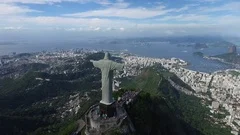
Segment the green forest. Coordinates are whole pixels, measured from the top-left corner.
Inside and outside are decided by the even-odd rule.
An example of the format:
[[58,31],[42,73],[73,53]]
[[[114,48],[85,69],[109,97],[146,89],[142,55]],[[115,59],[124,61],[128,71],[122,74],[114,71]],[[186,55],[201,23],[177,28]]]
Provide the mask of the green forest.
[[127,109],[130,116],[134,124],[138,134],[142,135],[146,134],[157,135],[174,135],[178,134],[183,135],[230,135],[230,128],[219,124],[214,124],[213,119],[209,117],[210,112],[206,105],[202,104],[201,99],[194,96],[188,95],[178,91],[168,82],[167,77],[175,78],[175,82],[184,87],[190,87],[185,84],[181,82],[179,78],[159,66],[154,67],[145,69],[140,75],[134,78],[124,78],[125,82],[121,85],[126,89],[130,89],[137,88],[136,90],[141,90],[141,91],[136,101],[132,106]]

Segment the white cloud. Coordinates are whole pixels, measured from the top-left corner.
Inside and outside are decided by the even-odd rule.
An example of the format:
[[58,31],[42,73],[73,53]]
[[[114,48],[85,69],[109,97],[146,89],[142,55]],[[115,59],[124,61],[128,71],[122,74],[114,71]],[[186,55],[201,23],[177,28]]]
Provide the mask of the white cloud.
[[199,7],[199,4],[188,4],[178,9],[173,10],[176,12],[186,11],[191,9],[190,8],[194,7],[195,9],[198,5]]
[[109,28],[119,28],[123,26],[131,27],[135,25],[135,24],[125,20],[112,20],[108,19],[90,18],[79,18],[59,17],[51,17],[41,16],[37,17],[17,16],[11,17],[0,18],[0,26],[8,24],[14,26],[19,26],[19,25],[33,29],[42,29],[47,27],[62,28],[67,28],[69,32],[70,31],[74,29],[69,29],[69,26],[76,28],[82,28],[87,30],[90,26],[92,27],[91,31],[92,30],[98,27],[106,29]]
[[213,3],[218,2],[223,0],[197,0],[200,2],[208,2]]
[[41,12],[39,11],[35,11],[37,10],[30,9],[27,7],[22,6],[18,6],[11,4],[0,4],[0,15],[9,15],[24,14],[30,12]]
[[108,4],[109,4],[111,3],[107,0],[1,0],[0,3],[16,3],[31,4],[51,4],[65,2],[75,2],[82,3],[93,2],[105,5]]
[[[18,16],[12,17],[0,18],[0,26],[8,25],[12,26],[1,30],[15,29],[21,26],[25,28],[34,29],[41,31],[47,28],[56,28],[52,30],[78,31],[118,31],[127,32],[131,31],[136,34],[138,34],[137,31],[143,31],[147,32],[152,33],[167,31],[173,31],[175,34],[182,33],[183,30],[187,34],[192,33],[196,33],[211,32],[217,31],[220,33],[225,33],[227,29],[230,33],[236,33],[240,30],[240,26],[237,24],[240,24],[240,19],[236,16],[227,16],[215,17],[213,18],[209,16],[204,16],[192,14],[188,15],[168,16],[164,18],[155,21],[150,24],[148,22],[144,22],[140,23],[124,20],[98,19],[100,18],[81,18],[59,17],[48,17],[44,16],[34,17],[23,17]],[[187,21],[187,23],[175,24],[171,24],[164,22],[169,20]],[[195,22],[201,17],[204,23],[199,23]],[[71,26],[71,28],[68,27]]]
[[107,29],[106,27],[106,31],[112,31],[116,30],[116,29],[112,27],[108,27]]
[[125,31],[125,28],[122,27],[118,29],[121,31]]
[[238,28],[239,32],[240,30],[240,24],[239,26],[240,22],[240,18],[238,16],[230,15],[224,15],[226,16],[222,16],[214,20],[219,23],[217,24],[221,24],[228,25],[228,27],[234,27]]
[[[24,30],[18,26],[20,26],[29,28],[29,30],[36,30],[40,31],[49,30],[62,30],[70,32],[78,32],[83,31],[85,32],[90,31],[94,32],[95,31],[100,31],[102,32],[107,31],[112,32],[112,34],[119,32],[123,32],[127,35],[133,35],[137,36],[140,34],[139,31],[144,31],[144,34],[149,36],[154,35],[158,35],[160,36],[166,34],[170,35],[189,34],[217,34],[226,33],[234,35],[239,32],[240,28],[238,25],[240,23],[240,19],[235,16],[223,16],[225,17],[214,18],[215,23],[205,23],[207,24],[199,23],[191,23],[191,22],[179,24],[169,24],[165,22],[156,22],[151,24],[147,23],[138,23],[129,21],[104,19],[92,18],[77,18],[55,17],[27,17],[9,18],[3,19],[5,20],[0,19],[0,26],[4,24],[8,24],[11,26],[0,30],[6,30],[15,29]],[[229,21],[223,21],[227,19]],[[71,28],[68,27],[71,26]],[[137,28],[136,26],[137,23]]]
[[[101,9],[97,9],[89,11],[71,14],[66,14],[62,16],[27,16],[27,13],[32,12],[40,12],[25,6],[20,6],[16,3],[54,4],[57,5],[64,1],[84,3],[94,1],[92,0],[2,0],[0,3],[0,31],[25,30],[22,28],[28,28],[28,30],[44,31],[45,30],[69,32],[78,33],[93,32],[99,33],[104,32],[113,34],[118,33],[125,35],[135,35],[137,36],[141,33],[138,31],[144,32],[143,34],[151,36],[152,35],[159,35],[196,34],[211,33],[218,34],[222,33],[235,34],[240,30],[240,20],[237,15],[219,16],[215,16],[211,14],[205,14],[210,12],[230,10],[231,11],[240,11],[240,2],[230,3],[214,8],[210,8],[208,7],[197,9],[197,5],[193,5],[189,4],[177,9],[166,8],[162,3],[154,5],[155,7],[151,8],[133,7],[129,7],[130,4],[122,0],[118,0],[114,2],[111,2],[107,0],[97,0],[93,2],[103,5]],[[122,19],[111,19],[111,17],[118,17]],[[154,19],[152,18],[157,16],[162,16]],[[143,19],[141,20],[135,20],[133,19]],[[181,11],[188,11],[186,13]],[[174,14],[168,14],[174,12]]]
[[240,2],[229,2],[231,3],[227,3],[223,5],[215,7],[203,7],[199,9],[202,13],[207,13],[221,11],[233,11],[240,12]]
[[110,5],[113,9],[113,7],[116,8],[125,8],[129,7],[130,3],[124,2],[116,2],[118,3],[113,3]]
[[79,29],[73,28],[66,28],[63,30],[70,31],[77,31]]
[[168,35],[173,35],[175,32],[171,30],[167,30],[164,32]]
[[113,3],[106,7],[108,7],[109,8],[91,10],[83,12],[80,12],[68,14],[64,14],[63,16],[76,17],[84,18],[85,17],[118,17],[123,18],[140,19],[144,19],[158,16],[165,15],[171,12],[180,12],[188,10],[189,10],[190,7],[198,6],[195,4],[189,4],[184,6],[180,8],[168,8],[162,4],[161,5],[157,4],[153,6],[155,7],[150,8],[140,7],[129,7],[130,3],[127,3],[123,1],[118,1],[115,3]]
[[19,30],[24,29],[20,26],[16,27],[9,26],[7,27],[3,27],[1,28],[0,26],[0,29],[5,30]]
[[170,16],[165,16],[159,19],[156,20],[163,21],[167,21],[171,20],[178,21],[183,21],[198,22],[208,22],[213,19],[209,16],[207,15],[190,14],[180,14],[182,15]]
[[169,12],[170,12],[170,10],[156,9],[137,8],[123,8],[125,9],[119,8],[106,8],[108,9],[96,10],[95,10],[83,12],[71,14],[66,14],[63,16],[78,17],[118,17],[131,18],[138,19],[154,17],[159,15],[163,15]]
[[99,27],[97,27],[92,30],[97,31],[98,31],[102,29]]

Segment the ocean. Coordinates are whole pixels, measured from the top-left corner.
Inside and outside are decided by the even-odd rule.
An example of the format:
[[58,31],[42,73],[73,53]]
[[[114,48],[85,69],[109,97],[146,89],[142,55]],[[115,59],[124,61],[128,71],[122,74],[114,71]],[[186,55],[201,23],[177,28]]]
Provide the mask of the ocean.
[[[198,56],[193,55],[194,52],[201,52],[205,54],[203,55],[211,56],[228,52],[228,48],[224,47],[211,47],[203,49],[196,49],[193,47],[182,46],[180,47],[176,44],[172,44],[165,42],[150,42],[150,45],[142,45],[137,43],[127,42],[116,42],[118,43],[91,41],[81,41],[79,42],[57,42],[27,43],[22,43],[7,45],[0,45],[0,55],[5,55],[14,52],[19,53],[28,52],[51,51],[58,49],[66,49],[83,48],[87,49],[108,50],[116,50],[114,51],[126,50],[130,53],[136,54],[140,56],[152,57],[161,58],[171,58],[173,57],[182,59],[188,62],[189,66],[186,68],[193,70],[202,72],[206,72],[210,73],[215,71],[235,68],[233,65],[227,64],[214,60],[205,59]],[[238,46],[238,52],[240,52],[240,48]]]

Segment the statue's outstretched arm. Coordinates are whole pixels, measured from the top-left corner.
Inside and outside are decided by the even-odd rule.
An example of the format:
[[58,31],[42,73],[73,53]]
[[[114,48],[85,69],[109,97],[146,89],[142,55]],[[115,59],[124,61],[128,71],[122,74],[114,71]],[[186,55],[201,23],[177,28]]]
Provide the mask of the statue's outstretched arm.
[[95,67],[101,68],[101,65],[99,61],[91,60],[89,61],[92,62]]
[[111,69],[116,70],[122,71],[123,70],[124,64],[116,63],[117,62],[112,62],[111,67]]

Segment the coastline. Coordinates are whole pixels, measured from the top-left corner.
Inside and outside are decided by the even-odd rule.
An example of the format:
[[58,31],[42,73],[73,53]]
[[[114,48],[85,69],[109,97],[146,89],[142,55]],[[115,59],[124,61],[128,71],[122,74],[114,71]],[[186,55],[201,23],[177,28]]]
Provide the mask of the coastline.
[[[223,63],[235,66],[237,70],[239,68],[240,68],[240,64],[236,64],[229,62],[227,62],[223,59],[215,57],[209,56],[204,56],[203,58],[211,60],[216,60]],[[239,69],[239,70],[240,70],[240,69]]]

